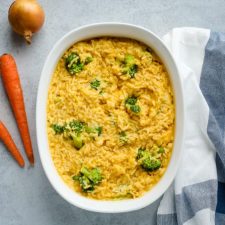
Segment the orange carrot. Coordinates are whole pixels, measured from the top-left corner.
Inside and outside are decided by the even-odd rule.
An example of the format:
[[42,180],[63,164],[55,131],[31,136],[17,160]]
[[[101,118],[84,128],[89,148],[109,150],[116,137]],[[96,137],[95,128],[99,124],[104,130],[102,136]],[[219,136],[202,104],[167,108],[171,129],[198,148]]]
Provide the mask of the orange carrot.
[[1,121],[0,122],[0,138],[6,146],[9,151],[11,154],[21,167],[24,167],[24,160],[22,156],[16,146],[10,134],[7,129]]
[[5,54],[0,57],[0,72],[2,76],[3,83],[11,105],[20,133],[24,146],[27,156],[31,164],[34,164],[34,159],[31,141],[27,120],[27,119],[24,102],[22,89],[21,87],[20,80],[15,60],[12,56],[8,54]]

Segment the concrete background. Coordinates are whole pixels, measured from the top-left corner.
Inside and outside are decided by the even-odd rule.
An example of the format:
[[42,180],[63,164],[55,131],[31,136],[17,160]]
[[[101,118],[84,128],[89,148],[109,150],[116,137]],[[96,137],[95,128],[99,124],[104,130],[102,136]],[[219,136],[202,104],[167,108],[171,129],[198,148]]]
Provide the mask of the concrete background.
[[38,154],[36,139],[35,122],[35,109],[37,88],[41,70],[45,59],[48,53],[56,41],[63,35],[72,29],[82,25],[97,22],[116,21],[123,22],[127,22],[143,26],[151,30],[160,36],[168,32],[172,27],[191,26],[208,28],[217,31],[225,31],[224,20],[225,22],[225,1],[221,0],[207,1],[201,0],[113,0],[39,0],[46,12],[46,21],[42,30],[33,38],[33,42],[31,46],[27,46],[23,39],[12,32],[7,20],[7,11],[12,1],[8,0],[0,0],[0,53],[9,52],[15,56],[20,73],[24,94],[29,123],[33,144],[36,162],[34,168],[29,167],[18,132],[16,124],[0,80],[0,120],[4,121],[12,135],[17,145],[26,159],[26,165],[25,169],[20,169],[8,153],[2,143],[0,143],[0,225],[74,225],[156,225],[156,213],[159,201],[141,210],[132,213],[114,214],[101,214],[89,212],[76,208],[65,201],[56,193],[50,185],[43,171]]

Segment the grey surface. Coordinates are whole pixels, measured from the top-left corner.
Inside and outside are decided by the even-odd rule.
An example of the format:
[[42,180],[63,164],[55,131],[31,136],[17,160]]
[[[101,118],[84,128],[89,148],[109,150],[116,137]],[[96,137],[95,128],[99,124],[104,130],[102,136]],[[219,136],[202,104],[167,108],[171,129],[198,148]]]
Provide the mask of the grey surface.
[[126,225],[132,225],[136,224],[141,225],[151,225],[156,224],[156,212],[159,200],[150,206],[136,212],[120,214],[103,214],[88,212],[77,208],[64,201],[53,189],[50,185],[43,171],[38,154],[36,139],[35,122],[35,108],[37,88],[41,70],[47,54],[57,40],[68,31],[79,26],[95,22],[117,21],[122,22],[127,22],[143,26],[151,30],[160,36],[164,34],[174,27],[183,26],[195,26],[213,29],[215,31],[225,31],[224,20],[225,22],[225,1],[221,0],[210,1],[200,0],[197,1],[193,0],[157,0],[153,1],[143,0],[113,0],[109,1],[99,0],[40,0],[46,12],[46,23],[42,30],[33,38],[33,42],[31,46],[27,46],[22,39],[13,33],[10,28],[7,21],[7,11],[9,6],[12,1],[6,0],[0,0],[0,53],[9,52],[13,54],[16,58],[21,77],[29,123],[35,155],[36,162],[34,168],[30,168],[24,153],[23,147],[18,132],[9,104],[2,87],[2,83],[0,81],[0,120],[4,121],[11,133],[17,145],[20,149],[26,160],[26,168],[21,170],[9,155],[4,146],[0,142],[0,225],[70,225],[74,224],[79,225]]

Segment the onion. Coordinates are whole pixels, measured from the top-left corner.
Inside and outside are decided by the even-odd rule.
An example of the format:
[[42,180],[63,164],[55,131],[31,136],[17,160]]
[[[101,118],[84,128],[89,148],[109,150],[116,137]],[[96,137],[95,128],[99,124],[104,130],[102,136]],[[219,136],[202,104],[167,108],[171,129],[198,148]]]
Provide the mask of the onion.
[[42,8],[38,3],[36,0],[15,0],[10,7],[8,13],[8,19],[14,31],[19,34],[24,36],[25,40],[30,44],[31,42],[32,34],[35,33],[40,30],[44,22],[45,16],[44,12]]

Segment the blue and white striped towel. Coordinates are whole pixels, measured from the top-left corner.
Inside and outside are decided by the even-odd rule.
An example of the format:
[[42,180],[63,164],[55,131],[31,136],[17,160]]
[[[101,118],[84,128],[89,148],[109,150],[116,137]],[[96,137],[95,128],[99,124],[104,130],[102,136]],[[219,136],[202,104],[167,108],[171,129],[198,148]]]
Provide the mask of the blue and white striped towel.
[[225,33],[215,33],[205,29],[191,28],[176,28],[166,35],[163,39],[177,61],[182,79],[183,83],[185,100],[186,126],[183,154],[180,167],[174,182],[164,195],[160,204],[157,215],[157,221],[158,225],[225,225],[225,131]]

